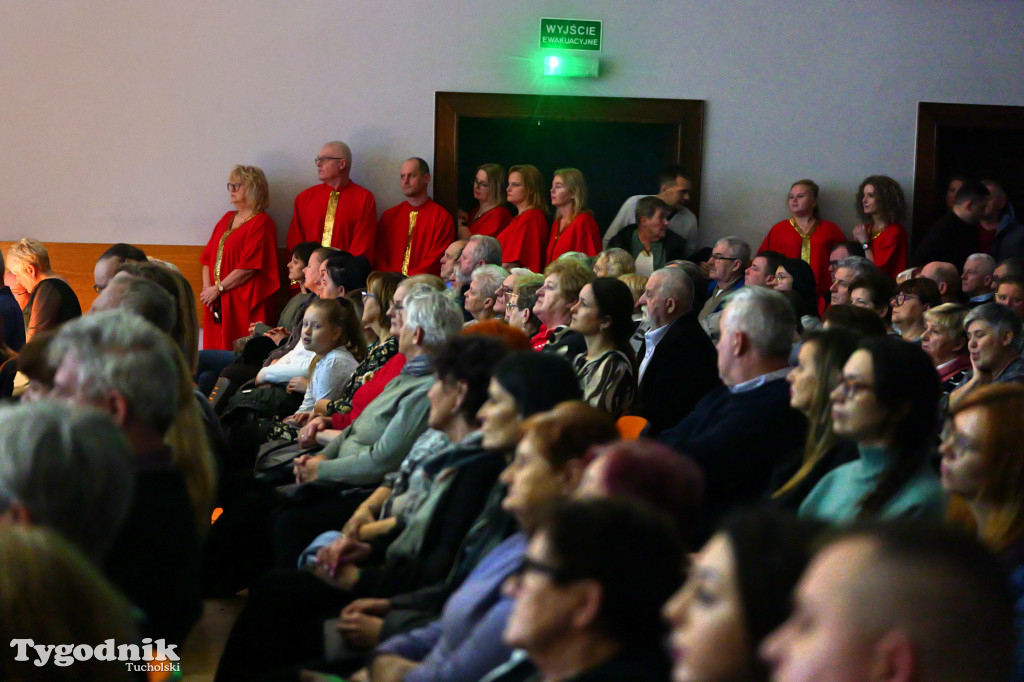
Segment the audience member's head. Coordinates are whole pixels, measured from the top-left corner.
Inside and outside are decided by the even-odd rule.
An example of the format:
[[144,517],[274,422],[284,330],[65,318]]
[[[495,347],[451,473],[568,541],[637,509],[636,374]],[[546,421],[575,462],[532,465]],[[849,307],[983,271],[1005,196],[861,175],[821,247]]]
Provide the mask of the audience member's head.
[[51,267],[48,251],[42,243],[32,237],[24,237],[9,247],[6,258],[6,266],[22,287],[31,292],[40,281],[53,274]]
[[776,270],[774,286],[775,290],[783,292],[790,291],[796,293],[796,299],[799,303],[798,317],[809,316],[817,317],[817,287],[813,271],[806,262],[798,258],[785,258],[780,263]]
[[776,273],[779,267],[785,259],[784,255],[775,251],[765,250],[757,253],[745,271],[745,286],[762,286],[770,288],[775,288]]
[[[49,527],[61,534],[99,565],[115,539],[130,507],[134,484],[129,447],[122,432],[116,428],[110,417],[96,409],[64,406],[50,400],[0,409],[0,482],[0,519]],[[5,555],[3,564],[11,559]]]
[[520,330],[498,319],[492,319],[483,321],[473,325],[465,326],[460,334],[464,336],[480,336],[489,337],[501,342],[508,352],[514,352],[532,349],[530,338]]
[[829,256],[829,272],[834,282],[835,273],[840,262],[845,259],[851,257],[865,257],[865,253],[861,244],[855,241],[846,241],[838,244],[831,249]]
[[512,326],[519,329],[529,336],[535,335],[539,331],[540,322],[534,314],[533,308],[537,300],[537,294],[543,284],[543,278],[532,278],[516,283],[511,294],[506,301],[506,321]]
[[888,323],[890,315],[890,301],[897,291],[896,282],[882,272],[878,271],[855,277],[849,284],[849,296],[851,305],[870,310]]
[[106,310],[121,309],[134,313],[147,320],[166,333],[171,334],[177,319],[176,302],[168,292],[154,281],[134,276],[124,272],[119,272],[109,282],[95,300],[90,310],[94,313]]
[[537,167],[531,165],[524,164],[511,166],[508,173],[508,184],[506,195],[508,202],[518,206],[520,213],[530,209],[545,210],[547,203],[547,190],[543,176]]
[[453,299],[434,289],[422,284],[415,284],[403,300],[404,314],[402,329],[399,338],[399,351],[409,359],[421,355],[434,355],[452,338],[462,329],[462,315],[457,304]]
[[729,299],[721,319],[720,330],[720,339],[717,345],[719,375],[726,385],[732,386],[786,366],[793,342],[796,326],[796,317],[792,307],[782,294],[771,290],[755,287],[741,289]]
[[961,278],[955,266],[947,262],[935,261],[927,264],[921,269],[920,276],[931,280],[936,283],[943,303],[960,301],[961,293]]
[[501,265],[501,249],[500,244],[496,238],[486,235],[474,235],[469,238],[458,259],[456,270],[456,277],[459,282],[465,284],[470,282],[474,269],[484,265]]
[[[0,585],[3,595],[0,605],[0,631],[11,644],[0,657],[0,673],[5,679],[24,681],[105,680],[114,682],[139,680],[139,673],[130,671],[121,660],[102,660],[97,656],[75,657],[80,645],[86,645],[89,650],[111,640],[117,645],[133,645],[140,640],[133,607],[105,580],[98,567],[88,562],[71,542],[46,528],[0,525]],[[28,643],[53,647],[46,665],[39,666],[37,653]]]
[[663,327],[690,312],[693,302],[693,284],[683,269],[666,267],[655,271],[648,280],[640,302],[644,309],[644,320],[652,330]]
[[613,277],[618,277],[621,275],[635,272],[635,265],[634,260],[630,253],[623,249],[614,247],[599,253],[594,263],[593,270],[595,276],[600,277],[608,276]]
[[98,294],[105,289],[121,264],[128,261],[137,262],[145,262],[147,259],[146,254],[140,249],[127,243],[116,243],[107,249],[98,259],[94,268],[94,289]]
[[937,429],[937,414],[940,389],[938,377],[931,360],[918,345],[888,337],[864,339],[845,364],[840,382],[832,394],[832,416],[834,433],[864,446],[881,446],[888,455],[889,464],[878,477],[874,486],[858,503],[858,517],[871,517],[879,514],[885,506],[926,463]]
[[641,310],[641,306],[640,299],[643,295],[647,284],[648,277],[634,273],[628,273],[630,274],[620,275],[617,279],[627,286],[633,298],[633,317],[634,321],[640,320]]
[[685,170],[679,164],[671,164],[663,169],[658,175],[659,197],[675,209],[683,208],[690,200],[692,188],[692,183],[688,178]]
[[486,163],[477,167],[475,176],[474,191],[474,197],[482,204],[493,206],[504,203],[507,184],[507,175],[503,166],[495,163]]
[[803,335],[796,366],[788,372],[787,379],[790,385],[790,406],[807,416],[808,430],[801,467],[772,495],[778,497],[797,487],[838,440],[832,427],[831,408],[831,394],[839,383],[844,366],[859,344],[860,335],[841,327],[808,331]]
[[484,265],[478,267],[473,271],[470,281],[470,285],[465,294],[465,308],[476,321],[488,319],[494,317],[495,292],[501,287],[503,282],[508,275],[507,271],[499,265]]
[[831,305],[825,312],[823,323],[824,328],[841,328],[849,330],[865,337],[881,337],[887,334],[886,325],[874,311],[847,304]]
[[559,325],[567,325],[571,318],[571,308],[579,298],[579,294],[585,285],[594,279],[593,272],[580,262],[572,260],[558,260],[546,266],[543,286],[537,291],[537,301],[533,309],[534,313],[549,329]]
[[635,326],[632,319],[633,305],[632,293],[624,283],[613,277],[599,277],[584,286],[575,305],[571,308],[572,314],[570,328],[586,337],[600,337],[632,359],[634,354],[630,341]]
[[768,638],[760,650],[772,669],[772,679],[787,682],[802,680],[862,680],[878,678],[902,682],[925,680],[936,682],[985,682],[1010,678],[1017,635],[1014,628],[1013,599],[999,561],[973,537],[933,523],[899,521],[855,527],[843,532],[817,553],[797,585],[791,617]]
[[994,180],[990,179],[983,179],[981,182],[989,192],[989,194],[984,211],[982,215],[982,220],[986,222],[999,222],[1008,204],[1008,198],[1005,190],[1001,184]]
[[830,288],[832,305],[850,303],[849,294],[849,283],[858,276],[878,270],[868,258],[851,256],[839,262],[834,273],[833,282]]
[[151,262],[133,262],[129,261],[122,264],[118,269],[118,273],[125,272],[133,276],[154,281],[175,299],[177,313],[174,325],[170,333],[171,337],[181,350],[186,360],[187,366],[194,370],[198,360],[199,330],[194,293],[187,279],[181,273],[159,264]]
[[440,260],[441,269],[440,272],[440,277],[446,284],[455,280],[458,267],[458,263],[462,253],[466,245],[466,240],[457,240],[447,247]]
[[876,175],[865,178],[859,185],[855,201],[855,209],[861,221],[868,224],[875,222],[876,218],[880,220],[885,224],[900,223],[904,220],[906,212],[906,204],[903,191],[899,183],[890,177],[881,175]]
[[716,282],[718,287],[725,287],[742,277],[750,259],[751,251],[749,244],[736,236],[727,236],[717,241],[708,260],[710,268],[710,279]]
[[508,347],[499,339],[478,334],[465,334],[454,337],[446,343],[436,355],[434,367],[435,381],[428,393],[430,404],[428,426],[433,429],[445,430],[457,421],[467,433],[479,427],[477,414],[487,397],[487,391],[494,366],[509,353]]
[[691,459],[655,441],[641,439],[628,441],[620,440],[596,449],[594,459],[587,465],[576,493],[577,497],[622,497],[645,503],[670,515],[677,523],[679,534],[688,543],[695,534],[704,496],[704,478],[699,466]]
[[53,382],[56,366],[50,358],[48,348],[56,334],[56,330],[48,330],[34,335],[21,349],[18,356],[18,369],[28,380],[27,386],[20,399],[23,404],[45,399],[53,389]]
[[994,377],[1014,359],[1018,356],[1015,343],[1021,332],[1022,326],[1020,317],[1007,307],[996,303],[987,303],[971,309],[964,319],[964,326],[968,339],[968,349],[974,371]]
[[992,292],[996,262],[994,258],[988,254],[982,253],[977,253],[969,256],[966,260],[961,278],[962,291],[969,297],[981,296]]
[[637,230],[636,235],[643,243],[660,241],[665,238],[668,221],[668,216],[671,210],[670,206],[658,196],[646,196],[637,201],[635,212]]
[[983,217],[989,197],[989,191],[985,184],[975,180],[968,180],[962,184],[956,194],[952,210],[963,221],[973,225],[977,224]]
[[1010,257],[1000,262],[995,269],[993,273],[993,280],[997,281],[1004,277],[1009,276],[1024,277],[1024,259],[1017,257]]
[[371,329],[375,325],[380,327],[382,332],[390,332],[390,319],[386,313],[393,303],[395,291],[404,279],[400,273],[393,273],[374,271],[366,279],[366,289],[362,296],[363,302],[362,322],[365,328]]
[[996,303],[1006,306],[1019,316],[1024,319],[1024,278],[1007,275],[1000,279],[997,285],[994,297]]
[[672,650],[675,655],[674,680],[768,680],[767,668],[758,659],[758,648],[765,637],[785,620],[789,613],[791,593],[813,553],[812,543],[821,526],[816,523],[798,520],[786,515],[761,511],[729,516],[719,530],[694,558],[684,585],[665,605],[663,612],[672,629]]
[[924,328],[924,312],[931,308],[939,305],[943,302],[937,285],[930,279],[922,277],[915,277],[903,281],[898,286],[898,292],[890,301],[892,312],[891,318],[893,325],[899,328],[902,338],[907,341],[916,341],[919,337]]
[[951,209],[955,202],[956,195],[961,186],[969,179],[965,175],[956,174],[951,177],[946,189],[944,196],[944,202],[947,207]]
[[315,250],[320,248],[320,244],[316,242],[303,242],[296,245],[292,250],[291,259],[286,265],[287,272],[289,281],[295,284],[300,284],[304,287],[305,284],[303,271],[308,264],[310,257]]
[[567,400],[579,400],[583,394],[577,376],[570,363],[563,357],[548,353],[538,353],[531,350],[511,354],[496,365],[488,390],[488,399],[481,408],[477,418],[482,422],[483,446],[492,449],[511,449],[519,440],[522,421],[531,415],[551,409],[556,405]]
[[925,328],[921,336],[921,348],[930,356],[936,368],[953,360],[967,352],[967,336],[963,325],[969,308],[956,303],[945,303],[924,312]]
[[662,656],[657,643],[665,628],[659,616],[662,604],[678,586],[683,556],[682,544],[668,518],[625,499],[591,499],[574,501],[554,507],[539,525],[522,559],[521,569],[506,589],[516,599],[503,636],[507,645],[524,649],[545,678],[568,667],[583,674],[624,649],[649,651],[651,656]]

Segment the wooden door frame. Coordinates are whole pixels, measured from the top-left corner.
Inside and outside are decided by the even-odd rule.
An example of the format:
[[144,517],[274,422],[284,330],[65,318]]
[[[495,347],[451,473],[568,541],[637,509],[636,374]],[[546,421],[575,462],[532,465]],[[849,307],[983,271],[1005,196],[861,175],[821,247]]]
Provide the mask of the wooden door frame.
[[[674,161],[687,170],[693,186],[689,208],[699,217],[704,105],[703,100],[686,100],[475,93],[435,92],[434,199],[454,215],[458,208],[458,137],[460,117],[515,119],[573,120],[597,122],[673,124],[677,126],[673,154]],[[652,176],[659,169],[652,169]]]
[[938,141],[940,131],[944,128],[980,128],[1024,130],[1024,107],[993,105],[980,105],[925,102],[918,102],[917,144],[914,181],[912,242],[917,245],[933,221],[934,207],[940,203],[937,189]]

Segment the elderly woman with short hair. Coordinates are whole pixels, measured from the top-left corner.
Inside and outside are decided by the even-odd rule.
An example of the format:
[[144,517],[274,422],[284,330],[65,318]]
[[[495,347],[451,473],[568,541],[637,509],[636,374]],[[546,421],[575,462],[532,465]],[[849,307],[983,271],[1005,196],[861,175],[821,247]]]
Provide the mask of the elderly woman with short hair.
[[231,350],[234,339],[248,336],[250,324],[267,318],[267,305],[279,286],[276,248],[277,236],[274,222],[265,211],[268,205],[269,191],[265,175],[259,167],[236,165],[230,174],[227,185],[230,200],[236,209],[225,214],[217,224],[201,258],[203,287],[199,297],[204,306],[203,345],[205,349]]

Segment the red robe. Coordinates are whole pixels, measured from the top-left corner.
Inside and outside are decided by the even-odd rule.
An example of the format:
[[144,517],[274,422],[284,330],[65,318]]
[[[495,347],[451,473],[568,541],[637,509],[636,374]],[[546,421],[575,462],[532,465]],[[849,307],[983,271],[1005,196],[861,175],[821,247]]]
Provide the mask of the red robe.
[[584,253],[591,257],[596,256],[601,250],[601,240],[600,231],[594,217],[588,212],[584,212],[578,215],[560,234],[561,217],[556,217],[552,225],[546,253],[547,263],[551,263],[564,253],[574,251]]
[[[832,284],[828,261],[831,250],[838,244],[847,241],[841,230],[836,224],[829,221],[820,220],[810,236],[810,258],[808,262],[815,276],[818,294],[821,295],[828,291]],[[771,229],[761,245],[759,251],[771,250],[781,253],[788,258],[801,258],[803,238],[788,219],[776,223]]]
[[381,394],[391,380],[399,375],[406,362],[406,357],[398,352],[379,369],[373,375],[370,379],[356,390],[352,398],[351,411],[344,413],[335,413],[331,416],[333,429],[343,429],[352,424],[372,401]]
[[409,215],[412,210],[418,213],[412,236],[412,245],[407,275],[427,274],[440,275],[440,259],[449,245],[455,240],[455,230],[453,218],[443,207],[428,198],[427,202],[415,209],[406,201],[386,211],[377,226],[375,270],[390,272],[401,272],[409,235]]
[[[276,251],[277,239],[275,222],[264,211],[242,225],[229,235],[224,244],[219,279],[224,280],[235,269],[256,270],[255,275],[245,283],[222,293],[217,300],[221,307],[221,323],[215,323],[210,309],[204,306],[203,349],[231,350],[234,340],[248,335],[249,324],[270,318],[267,304],[280,286]],[[201,257],[201,263],[209,268],[211,283],[215,282],[217,252],[221,237],[231,225],[236,212],[230,210],[218,223]]]
[[894,279],[901,272],[907,268],[907,236],[904,227],[897,223],[891,223],[872,239],[871,244],[874,263],[883,271]]
[[475,207],[468,215],[468,225],[470,232],[474,235],[484,235],[496,237],[501,233],[512,220],[511,213],[505,206],[499,205],[489,210],[481,216],[477,217],[477,211],[479,211],[479,206]]
[[498,236],[502,251],[502,262],[507,263],[518,262],[532,271],[540,273],[545,264],[544,257],[547,244],[549,227],[545,213],[539,209],[529,209],[516,216]]
[[[373,194],[358,184],[350,181],[347,185],[340,189],[330,245],[357,256],[363,256],[372,261],[374,254],[375,231],[377,219],[375,202]],[[290,252],[297,244],[310,241],[321,243],[330,195],[333,189],[325,183],[304,190],[295,199],[293,216],[287,238],[287,247]]]

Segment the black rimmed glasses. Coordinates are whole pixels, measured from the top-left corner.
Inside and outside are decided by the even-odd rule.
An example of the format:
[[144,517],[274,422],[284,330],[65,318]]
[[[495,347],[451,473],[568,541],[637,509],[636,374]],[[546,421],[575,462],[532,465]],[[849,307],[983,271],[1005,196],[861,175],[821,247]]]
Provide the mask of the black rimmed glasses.
[[230,183],[230,182],[226,184],[227,189],[232,192],[239,190],[243,185],[245,183]]
[[485,189],[489,188],[489,182],[485,180],[485,181],[474,179],[473,184],[475,188],[480,188]]
[[844,399],[848,399],[858,393],[875,389],[875,384],[861,381],[854,377],[842,377],[833,392],[833,397],[838,397]]
[[892,306],[902,305],[909,300],[915,300],[920,301],[919,297],[913,294],[905,293],[899,293],[899,294],[891,298],[889,302],[891,307]]

